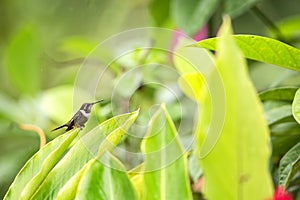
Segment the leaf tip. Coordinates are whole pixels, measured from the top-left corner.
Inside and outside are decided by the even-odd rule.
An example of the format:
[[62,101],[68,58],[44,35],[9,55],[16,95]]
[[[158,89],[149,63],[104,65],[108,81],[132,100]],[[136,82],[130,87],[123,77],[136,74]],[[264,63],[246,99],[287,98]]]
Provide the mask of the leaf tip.
[[219,37],[222,36],[230,34],[232,34],[231,25],[231,20],[229,16],[228,15],[224,15],[223,18],[223,22],[219,31],[218,34]]

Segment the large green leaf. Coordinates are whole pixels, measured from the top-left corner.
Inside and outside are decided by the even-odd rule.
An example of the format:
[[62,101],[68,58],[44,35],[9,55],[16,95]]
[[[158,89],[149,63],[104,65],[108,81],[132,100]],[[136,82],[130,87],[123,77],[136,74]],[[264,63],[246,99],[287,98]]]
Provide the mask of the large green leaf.
[[178,134],[170,116],[167,111],[165,105],[163,104],[153,117],[150,122],[148,130],[142,142],[142,151],[145,157],[143,180],[143,189],[144,193],[142,198],[145,199],[157,200],[174,199],[193,199],[189,185],[187,166],[187,160],[182,147],[179,141]]
[[271,100],[290,101],[293,101],[295,94],[298,89],[298,87],[283,87],[279,88],[274,88],[263,91],[259,94],[260,98],[262,101]]
[[[218,71],[222,79],[225,95],[225,120],[222,126],[221,132],[211,132],[207,133],[206,125],[199,126],[197,134],[197,141],[200,151],[200,156],[206,149],[205,143],[210,143],[211,138],[216,139],[215,134],[220,134],[220,136],[208,153],[201,158],[201,165],[203,168],[205,179],[205,194],[208,199],[267,199],[272,197],[272,182],[268,168],[268,164],[270,155],[269,136],[269,132],[264,115],[261,103],[260,103],[254,88],[247,73],[246,63],[231,34],[230,20],[226,17],[220,31],[217,47],[218,54],[216,61]],[[216,104],[209,104],[208,101],[204,101],[202,107],[211,106],[215,110]],[[211,111],[207,110],[202,110],[202,116],[211,116]],[[210,95],[206,95],[207,100],[212,96],[219,90],[210,90]],[[199,124],[208,122],[199,117]],[[214,83],[215,76],[211,76],[211,82]],[[211,122],[216,121],[213,114]]]
[[189,36],[192,36],[197,33],[200,29],[209,19],[215,11],[220,1],[221,0],[173,0],[171,4],[171,16],[176,24],[180,28],[186,32]]
[[279,172],[279,184],[285,186],[283,187],[287,188],[293,175],[300,170],[300,142],[298,142],[295,146],[288,151],[280,161]]
[[[127,131],[131,124],[134,122],[138,115],[138,111],[134,112],[117,116],[110,119],[102,123],[97,127],[80,138],[67,154],[64,157],[46,177],[43,182],[35,193],[31,198],[36,199],[51,199],[55,198],[58,193],[63,186],[79,171],[89,162],[92,158],[97,157],[97,154],[99,146],[105,139],[108,135],[109,136],[112,132],[114,135],[116,130],[121,130],[122,136],[124,131]],[[116,145],[120,141],[118,137],[117,141],[110,140],[112,144]]]
[[[43,179],[59,160],[65,151],[66,151],[70,144],[76,136],[78,131],[72,131],[58,137],[54,140],[50,142],[46,145],[31,158],[24,166],[16,177],[14,181],[10,187],[4,199],[20,199],[22,194],[22,198],[26,197],[34,192],[33,189],[37,188]],[[25,187],[31,182],[32,188]]]
[[35,94],[40,89],[41,77],[41,61],[40,57],[42,50],[38,35],[34,27],[32,26],[27,26],[20,30],[14,37],[8,47],[7,52],[7,59],[6,57],[7,65],[7,69],[9,77],[12,83],[16,89],[20,92],[28,94]]
[[295,95],[294,100],[292,104],[292,109],[293,115],[296,121],[300,124],[300,89],[298,90],[297,91]]
[[[291,69],[293,70],[300,71],[300,50],[286,44],[277,40],[261,36],[251,35],[233,35],[236,43],[243,53],[245,57],[251,59],[276,65]],[[218,50],[216,45],[221,38],[212,38],[210,39],[202,40],[196,44],[196,46],[206,48],[212,50]]]
[[205,96],[204,92],[206,91],[204,87],[205,87],[205,85],[204,80],[200,73],[194,72],[196,73],[186,73],[181,76],[178,81],[181,88],[187,96],[196,101],[200,102],[204,101],[201,99]]
[[120,199],[136,199],[136,194],[134,189],[127,174],[123,165],[114,157],[110,153],[106,153],[104,156],[107,163],[111,164],[108,167],[97,159],[93,159],[91,160],[64,186],[59,193],[56,199],[66,200],[69,199],[97,199],[101,200]]

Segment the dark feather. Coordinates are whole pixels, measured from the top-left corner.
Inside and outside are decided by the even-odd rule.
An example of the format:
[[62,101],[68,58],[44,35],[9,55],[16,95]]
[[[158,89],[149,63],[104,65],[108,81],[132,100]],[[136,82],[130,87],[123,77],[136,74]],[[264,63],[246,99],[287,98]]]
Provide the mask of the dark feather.
[[69,125],[66,124],[62,125],[52,130],[51,131],[51,132],[62,128],[65,127],[69,127],[67,126]]
[[73,117],[68,123],[68,127],[67,125],[68,129],[67,127],[66,132],[73,129],[75,124],[74,121]]
[[75,125],[75,121],[78,120],[78,117],[79,119],[81,114],[80,111],[77,111],[73,117],[72,117],[70,121],[65,124],[54,129],[51,131],[54,131],[64,127],[67,127],[66,132],[73,129]]

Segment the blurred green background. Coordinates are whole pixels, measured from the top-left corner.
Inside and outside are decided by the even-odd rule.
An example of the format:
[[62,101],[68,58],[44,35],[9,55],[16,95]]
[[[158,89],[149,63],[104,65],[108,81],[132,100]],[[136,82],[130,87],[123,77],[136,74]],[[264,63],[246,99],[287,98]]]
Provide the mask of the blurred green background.
[[[0,89],[0,198],[4,195],[15,176],[22,166],[39,148],[39,137],[35,132],[20,129],[19,124],[30,124],[35,125],[43,129],[49,141],[62,132],[52,133],[48,130],[67,121],[73,112],[73,89],[76,76],[80,66],[84,59],[95,46],[109,37],[122,31],[134,28],[156,26],[185,31],[185,27],[181,27],[180,21],[185,19],[184,15],[171,6],[179,0],[127,0],[123,1],[111,0],[54,1],[46,0],[38,1],[0,0],[0,78],[1,82]],[[242,33],[263,35],[280,39],[286,39],[291,44],[299,48],[300,24],[300,2],[296,0],[283,1],[279,0],[263,0],[261,1],[246,1],[250,4],[233,15],[233,26],[235,33]],[[249,61],[251,76],[258,91],[277,86],[286,85],[299,86],[300,82],[299,75],[292,71],[274,66]],[[147,86],[139,89],[132,98],[132,109],[140,105],[150,108],[154,102],[159,101],[158,96],[164,91],[155,87]],[[224,3],[219,5],[208,19],[208,37],[214,36],[222,20],[223,9]],[[106,103],[95,109],[95,115],[100,122],[113,115],[109,102],[110,94],[103,92],[102,98],[106,99]],[[108,88],[112,87],[115,79],[121,75],[124,68],[124,63],[118,63],[111,69],[113,76],[106,83]],[[194,117],[187,114],[176,118],[178,104],[175,99],[168,105],[175,122],[186,119]],[[170,64],[168,60],[160,57],[158,52],[152,51],[145,62],[161,62],[165,64]],[[282,35],[278,35],[260,14],[262,13],[279,28]],[[125,140],[123,146],[134,151],[136,141]],[[200,1],[194,0],[187,0],[185,5],[192,5]],[[161,73],[159,79],[168,79],[168,74]],[[130,77],[126,86],[133,87]],[[149,118],[139,119],[145,124]],[[169,80],[170,84],[175,84],[174,80]],[[91,123],[90,128],[98,122]],[[180,18],[179,23],[175,16]],[[137,163],[130,163],[129,166]],[[284,38],[280,38],[283,34]],[[130,158],[126,160],[130,162]]]

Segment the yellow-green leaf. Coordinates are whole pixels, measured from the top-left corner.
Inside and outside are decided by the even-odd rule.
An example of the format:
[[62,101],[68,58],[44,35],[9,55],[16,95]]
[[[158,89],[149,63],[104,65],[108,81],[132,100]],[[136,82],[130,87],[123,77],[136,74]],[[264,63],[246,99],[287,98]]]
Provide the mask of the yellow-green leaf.
[[102,123],[97,127],[80,138],[74,145],[66,154],[48,174],[35,192],[31,198],[34,199],[51,199],[55,198],[62,187],[79,171],[83,168],[87,162],[97,156],[97,153],[99,146],[109,134],[113,132],[121,126],[126,132],[125,128],[129,128],[136,118],[137,113],[138,111],[117,116],[116,116]]
[[17,199],[21,199],[21,198],[25,199],[34,193],[37,188],[43,180],[49,171],[51,171],[55,165],[61,158],[61,157],[66,151],[69,146],[76,136],[77,136],[78,130],[74,130],[76,131],[71,131],[58,137],[52,141],[47,144],[40,150],[29,160],[27,162],[16,177],[14,181],[10,187],[4,199],[11,200]]
[[[243,53],[245,57],[251,59],[280,66],[293,70],[300,71],[300,50],[277,40],[261,36],[253,35],[234,35],[235,42]],[[219,43],[220,38],[212,38],[200,41],[194,46],[196,46],[212,50],[221,50],[217,48],[217,43]]]
[[130,123],[126,123],[120,124],[120,126],[109,134],[101,144],[98,151],[98,156],[100,157],[106,151],[111,151],[114,147],[118,145],[127,131],[138,116],[139,112],[139,108],[138,110],[132,113],[131,114],[127,121]]
[[200,73],[194,72],[196,73],[186,73],[181,76],[178,81],[181,88],[187,96],[194,100],[199,102],[203,102],[203,95],[204,97],[207,90],[207,89],[202,87],[206,87],[205,84],[204,80]]
[[[198,122],[197,137],[197,145],[200,150],[201,160],[201,165],[203,168],[205,180],[205,196],[209,199],[241,199],[245,200],[249,199],[267,199],[272,197],[273,190],[271,177],[268,170],[270,153],[269,136],[269,130],[264,115],[262,106],[254,87],[251,82],[246,67],[246,62],[231,35],[231,26],[229,18],[225,18],[217,42],[217,56],[216,61],[217,69],[214,74],[219,73],[222,81],[225,94],[224,102],[220,101],[214,103],[215,93],[219,93],[220,89],[212,88],[206,97],[207,100],[213,97],[211,101],[204,101],[203,108],[207,106],[212,108],[212,110],[201,110],[200,117]],[[211,112],[226,116],[223,121],[217,120],[216,116]],[[221,112],[215,107],[225,102],[225,109]],[[216,76],[212,75],[208,84],[214,84]],[[214,124],[211,129],[207,129],[208,122],[219,122]],[[223,128],[214,130],[215,126],[220,126]],[[211,121],[206,120],[205,117],[212,117]],[[220,135],[218,139],[215,135]],[[210,150],[208,153],[207,148]]]
[[292,105],[292,112],[294,117],[296,121],[300,124],[300,89],[298,89],[295,95]]
[[64,187],[60,190],[56,199],[66,200],[70,199],[84,199],[82,200],[91,199],[107,200],[114,199],[132,199],[132,200],[136,199],[136,193],[132,184],[126,172],[124,167],[114,156],[107,152],[104,154],[104,158],[109,165],[103,163],[97,159],[93,159],[88,162],[81,170],[68,181]]
[[162,105],[152,118],[150,122],[148,130],[142,143],[142,151],[145,157],[143,180],[143,199],[156,200],[165,200],[174,199],[172,200],[192,199],[191,189],[189,183],[187,167],[187,160],[179,140],[177,132],[172,120],[166,109],[165,105]]

